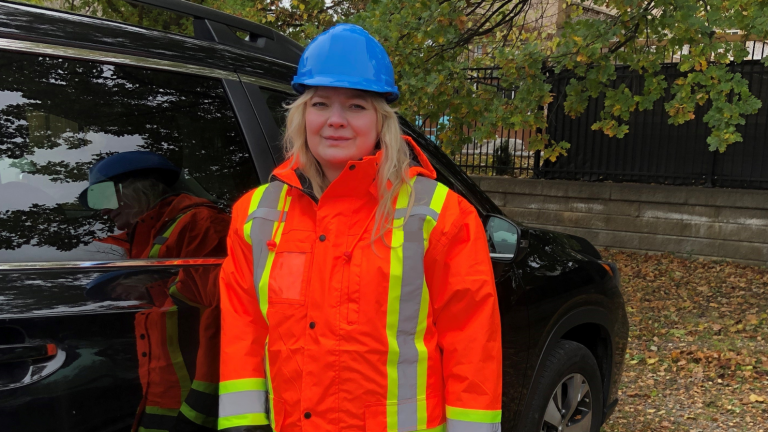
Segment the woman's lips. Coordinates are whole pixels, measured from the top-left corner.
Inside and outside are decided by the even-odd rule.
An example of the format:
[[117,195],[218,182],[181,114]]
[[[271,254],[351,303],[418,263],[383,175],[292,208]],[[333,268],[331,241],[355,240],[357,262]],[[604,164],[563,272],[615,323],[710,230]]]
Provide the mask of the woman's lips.
[[327,137],[322,137],[327,141],[339,143],[351,140],[351,137],[331,136],[325,136]]

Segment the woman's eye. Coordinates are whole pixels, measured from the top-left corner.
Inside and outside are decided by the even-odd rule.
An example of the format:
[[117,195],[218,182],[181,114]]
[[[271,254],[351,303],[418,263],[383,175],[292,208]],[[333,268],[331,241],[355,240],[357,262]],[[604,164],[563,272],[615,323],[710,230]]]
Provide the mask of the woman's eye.
[[364,110],[367,108],[359,104],[353,104],[349,106],[353,109],[360,110]]
[[314,102],[313,104],[312,102],[312,107],[325,107],[328,105],[324,102]]

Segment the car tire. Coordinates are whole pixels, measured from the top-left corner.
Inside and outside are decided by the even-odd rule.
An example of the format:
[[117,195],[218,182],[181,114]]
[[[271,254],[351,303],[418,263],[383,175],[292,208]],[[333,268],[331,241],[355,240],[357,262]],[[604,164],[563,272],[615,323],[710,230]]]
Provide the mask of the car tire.
[[596,360],[587,348],[573,341],[560,340],[553,348],[544,362],[542,372],[534,384],[531,392],[527,410],[522,415],[519,432],[598,432],[602,422],[603,399],[602,382]]

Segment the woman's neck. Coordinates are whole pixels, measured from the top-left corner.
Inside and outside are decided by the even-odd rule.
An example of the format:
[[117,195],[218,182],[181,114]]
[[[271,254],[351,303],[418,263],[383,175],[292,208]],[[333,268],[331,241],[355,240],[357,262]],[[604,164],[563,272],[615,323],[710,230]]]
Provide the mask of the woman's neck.
[[346,165],[343,166],[323,167],[323,173],[327,180],[328,184],[329,184],[339,177]]

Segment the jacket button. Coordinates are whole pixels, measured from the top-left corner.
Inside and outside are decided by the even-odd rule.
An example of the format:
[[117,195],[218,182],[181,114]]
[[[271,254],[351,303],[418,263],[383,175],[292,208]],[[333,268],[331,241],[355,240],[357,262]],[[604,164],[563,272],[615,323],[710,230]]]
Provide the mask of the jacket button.
[[305,412],[304,415],[305,419],[310,419],[311,417],[311,413],[309,412]]
[[316,327],[316,323],[315,322],[311,322],[310,321],[309,326],[310,329],[314,329]]
[[350,171],[355,169],[356,167],[356,165],[352,164],[354,165],[350,165],[349,169]]
[[319,238],[320,241],[323,242],[326,240],[326,236],[324,235],[320,235]]
[[147,357],[147,352],[142,352],[142,357]]
[[144,340],[146,338],[145,334],[141,334],[140,337],[141,340]]

